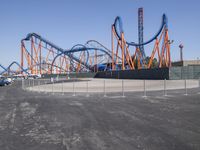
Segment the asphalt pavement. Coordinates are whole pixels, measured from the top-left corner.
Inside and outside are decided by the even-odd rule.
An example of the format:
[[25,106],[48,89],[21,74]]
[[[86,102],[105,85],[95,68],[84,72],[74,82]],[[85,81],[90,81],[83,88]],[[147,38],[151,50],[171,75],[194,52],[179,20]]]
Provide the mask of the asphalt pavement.
[[121,97],[119,93],[110,95],[107,92],[107,97],[97,94],[92,94],[88,96],[81,95],[73,96],[69,93],[64,95],[60,94],[53,94],[25,91],[21,89],[21,83],[16,82],[12,85],[4,87],[0,87],[0,150],[200,150],[200,98],[199,89],[195,89],[186,96],[183,91],[172,90],[166,97],[160,91],[148,93],[146,98],[142,97],[143,93],[131,92],[126,92],[125,97]]

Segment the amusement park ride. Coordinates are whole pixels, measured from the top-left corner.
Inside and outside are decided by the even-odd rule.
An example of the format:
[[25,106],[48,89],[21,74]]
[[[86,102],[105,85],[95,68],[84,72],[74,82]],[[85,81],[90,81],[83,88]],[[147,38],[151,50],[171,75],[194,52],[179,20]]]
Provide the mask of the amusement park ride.
[[[148,69],[152,68],[152,64],[155,57],[158,61],[158,68],[169,67],[171,66],[170,49],[170,42],[168,34],[168,26],[167,17],[163,13],[161,26],[158,32],[152,38],[145,42],[143,42],[143,10],[141,7],[138,12],[138,25],[139,43],[131,42],[126,40],[121,18],[117,16],[112,27],[112,36],[111,51],[100,43],[94,40],[89,41],[84,44],[78,44],[74,46],[70,49],[63,49],[39,35],[35,33],[28,34],[25,38],[21,40],[21,63],[13,62],[7,67],[0,65],[0,66],[4,71],[0,73],[1,74],[36,74],[34,75],[43,74],[64,74],[72,72],[94,72],[110,70],[123,70]],[[153,43],[154,43],[154,47],[150,56],[148,61],[147,58],[144,50],[144,46]],[[16,71],[12,71],[11,68],[13,65],[17,65],[19,69]]]

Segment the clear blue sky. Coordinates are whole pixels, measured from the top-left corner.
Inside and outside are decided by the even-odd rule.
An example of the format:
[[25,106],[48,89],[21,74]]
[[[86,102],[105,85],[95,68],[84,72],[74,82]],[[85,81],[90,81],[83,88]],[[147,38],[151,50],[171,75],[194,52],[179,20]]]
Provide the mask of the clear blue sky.
[[[200,8],[199,10],[200,0],[121,0],[0,0],[0,63],[6,66],[13,60],[20,61],[20,40],[26,36],[29,32],[35,32],[39,34],[63,48],[69,48],[78,43],[84,44],[87,40],[94,39],[102,43],[109,48],[111,47],[111,25],[117,15],[122,16],[126,40],[138,42],[137,33],[137,10],[140,6],[144,8],[144,40],[147,40],[155,34],[160,26],[162,14],[166,12],[169,22],[169,38],[175,40],[171,47],[172,59],[177,61],[179,58],[179,50],[178,45],[183,42],[184,48],[184,59],[197,59],[200,55],[200,46],[199,48],[200,40]],[[147,54],[152,50],[146,48]]]

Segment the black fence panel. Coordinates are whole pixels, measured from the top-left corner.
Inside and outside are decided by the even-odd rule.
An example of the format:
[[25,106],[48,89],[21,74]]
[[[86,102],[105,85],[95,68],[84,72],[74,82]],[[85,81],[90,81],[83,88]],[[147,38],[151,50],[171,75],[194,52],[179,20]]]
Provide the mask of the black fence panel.
[[122,79],[145,79],[150,80],[150,79],[154,80],[169,79],[169,68],[156,68],[154,69],[148,69],[132,70],[127,70],[121,71],[123,70],[115,71],[110,71],[100,72],[96,73],[95,78],[105,78]]

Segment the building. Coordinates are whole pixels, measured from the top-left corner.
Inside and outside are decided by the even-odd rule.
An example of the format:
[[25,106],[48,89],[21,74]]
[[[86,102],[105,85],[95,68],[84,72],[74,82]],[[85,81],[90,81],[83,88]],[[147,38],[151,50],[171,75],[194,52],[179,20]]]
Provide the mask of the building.
[[172,67],[180,67],[183,66],[181,67],[186,66],[196,66],[196,65],[200,66],[200,60],[182,60],[184,61],[180,61],[172,62]]

